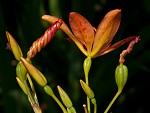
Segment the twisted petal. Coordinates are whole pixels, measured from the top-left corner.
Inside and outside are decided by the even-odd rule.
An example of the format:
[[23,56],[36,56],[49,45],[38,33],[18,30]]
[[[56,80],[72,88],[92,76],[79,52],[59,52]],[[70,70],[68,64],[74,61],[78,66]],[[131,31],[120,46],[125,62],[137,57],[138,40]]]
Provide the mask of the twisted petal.
[[113,10],[107,13],[99,25],[95,35],[95,41],[94,39],[93,49],[91,55],[92,57],[104,46],[111,42],[119,27],[121,18],[121,10],[117,9]]
[[[64,31],[75,43],[83,53],[87,56],[87,53],[82,45],[72,33],[64,21],[63,20],[62,26],[61,24],[60,29]],[[42,18],[44,20],[51,24],[58,20],[58,18],[54,16],[47,15],[43,15]]]
[[71,12],[69,16],[69,22],[72,30],[77,39],[83,44],[84,44],[86,48],[89,53],[91,52],[92,46],[94,39],[94,31],[92,26],[88,21],[87,19],[86,19],[81,15],[75,12]]
[[36,54],[38,52],[47,45],[54,36],[57,31],[57,29],[58,31],[62,23],[62,20],[61,19],[57,19],[59,20],[57,21],[51,25],[51,27],[45,31],[44,35],[36,40],[30,48],[29,52],[27,54],[28,58],[33,58]]

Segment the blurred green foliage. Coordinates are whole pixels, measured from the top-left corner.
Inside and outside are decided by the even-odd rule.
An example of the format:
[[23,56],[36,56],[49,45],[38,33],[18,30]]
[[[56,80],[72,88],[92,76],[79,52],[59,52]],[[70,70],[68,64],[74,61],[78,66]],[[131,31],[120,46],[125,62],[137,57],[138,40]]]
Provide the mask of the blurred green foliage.
[[[73,11],[80,13],[90,21],[96,28],[104,15],[110,10],[118,8],[122,10],[122,18],[121,25],[113,41],[114,42],[119,41],[119,40],[130,36],[137,35],[141,37],[141,41],[137,44],[132,52],[126,58],[125,64],[126,64],[129,70],[129,78],[123,92],[111,109],[115,113],[149,113],[149,106],[150,96],[149,90],[150,82],[150,45],[149,47],[150,39],[150,0],[127,0],[123,1],[117,0],[56,0],[18,0],[0,0],[0,71],[0,113],[33,113],[32,109],[26,97],[21,90],[18,85],[15,78],[15,68],[16,62],[11,52],[6,49],[7,40],[5,34],[6,31],[10,32],[21,46],[25,56],[34,40],[43,35],[44,31],[48,28],[49,24],[45,22],[41,19],[41,16],[47,14],[54,15],[60,17],[68,24],[68,14]],[[83,109],[82,105],[87,101],[83,98],[85,95],[79,84],[79,78],[84,80],[83,63],[85,57],[74,44],[65,40],[66,36],[63,32],[59,31],[51,43],[44,48],[33,60],[33,64],[46,76],[49,85],[51,85],[58,97],[58,92],[55,86],[59,85],[66,91],[72,100],[78,113],[83,113]],[[115,69],[118,64],[119,55],[123,49],[127,47],[125,44],[124,46],[115,51],[101,57],[94,59],[92,65],[89,78],[91,87],[95,93],[95,97],[98,103],[98,113],[102,113],[105,109],[117,91],[117,87],[115,83],[115,76],[114,78]],[[36,89],[38,98],[44,113],[56,113],[61,112],[60,109],[54,101],[44,93],[43,89],[34,82]]]

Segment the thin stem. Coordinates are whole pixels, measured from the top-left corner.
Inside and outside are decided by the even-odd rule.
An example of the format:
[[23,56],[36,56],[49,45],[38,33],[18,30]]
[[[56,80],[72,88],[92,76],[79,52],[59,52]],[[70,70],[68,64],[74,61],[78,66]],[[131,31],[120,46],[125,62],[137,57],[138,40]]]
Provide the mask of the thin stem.
[[67,111],[63,105],[55,95],[52,96],[52,97],[60,107],[62,109],[63,113],[69,113]]
[[[87,107],[88,113],[92,112],[90,110],[90,100],[87,96]],[[86,84],[89,85],[88,76],[89,75],[85,75]]]
[[106,109],[104,113],[107,113],[115,101],[122,91],[123,90],[118,90],[118,91],[110,103]]
[[24,80],[24,84],[27,91],[27,93],[29,101],[30,102],[33,109],[35,113],[42,113],[42,112],[41,108],[40,108],[38,103],[36,103],[33,97],[27,84],[26,80]]
[[[90,57],[87,57],[84,61],[83,68],[84,66],[85,79],[86,84],[89,85],[89,82],[88,77],[91,65],[92,62]],[[87,96],[87,107],[88,113],[91,113],[90,108],[90,100]]]
[[85,104],[83,105],[84,109],[84,112],[87,113],[88,113],[87,110],[87,108]]
[[97,104],[94,104],[94,113],[97,113]]
[[32,95],[31,94],[30,90],[27,84],[26,80],[24,80],[24,84],[27,91],[27,93],[29,100],[31,104],[31,105],[35,104],[35,102]]

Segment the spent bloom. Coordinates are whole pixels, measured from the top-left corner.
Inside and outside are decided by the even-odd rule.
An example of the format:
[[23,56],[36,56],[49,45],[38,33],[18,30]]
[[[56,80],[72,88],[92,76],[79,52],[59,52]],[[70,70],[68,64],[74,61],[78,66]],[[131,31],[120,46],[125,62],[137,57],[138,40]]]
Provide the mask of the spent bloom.
[[[108,12],[102,20],[98,26],[98,28],[96,29],[90,24],[88,20],[81,15],[75,12],[71,12],[69,16],[69,21],[71,29],[71,31],[64,21],[60,28],[67,34],[70,38],[78,47],[87,57],[94,58],[103,55],[112,51],[124,44],[131,41],[131,40],[135,39],[136,36],[130,37],[122,40],[118,42],[113,45],[111,45],[112,40],[118,29],[120,25],[121,17],[121,10],[119,9],[115,9],[113,10]],[[57,17],[48,15],[41,16],[43,17],[41,18],[50,23],[54,23],[54,22],[59,19]]]

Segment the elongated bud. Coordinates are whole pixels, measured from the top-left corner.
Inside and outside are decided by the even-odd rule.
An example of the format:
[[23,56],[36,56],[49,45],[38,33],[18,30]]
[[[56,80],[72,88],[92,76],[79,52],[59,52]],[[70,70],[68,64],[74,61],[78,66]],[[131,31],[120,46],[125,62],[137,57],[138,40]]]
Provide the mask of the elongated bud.
[[81,80],[80,79],[80,83],[82,87],[82,88],[86,94],[88,98],[93,99],[94,97],[94,93],[90,87],[84,82]]
[[23,55],[20,47],[16,41],[9,32],[6,32],[6,34],[10,48],[13,53],[16,60],[20,61],[20,57],[23,57]]
[[118,87],[118,91],[122,91],[122,90],[124,87],[126,83],[128,75],[128,69],[125,65],[121,64],[117,66],[115,73],[115,77],[116,83]]
[[28,94],[24,84],[17,76],[16,79],[20,87],[26,95],[27,94]]
[[21,61],[19,61],[16,67],[16,73],[19,79],[22,81],[26,79],[26,75],[27,73],[26,69]]
[[45,85],[47,86],[44,86],[44,89],[47,94],[51,96],[55,95],[54,94],[53,91],[49,85]]
[[73,105],[69,97],[65,92],[60,86],[57,86],[58,92],[59,90],[59,94],[60,96],[62,101],[67,108],[71,108]]
[[83,68],[84,66],[84,72],[87,77],[91,66],[92,61],[90,57],[87,57],[84,61]]
[[25,59],[21,57],[22,58],[20,58],[23,63],[23,64],[27,70],[28,72],[37,83],[41,86],[45,86],[47,83],[47,81],[43,74],[34,66],[28,61]]
[[59,20],[57,21],[51,25],[52,26],[48,28],[50,29],[47,29],[42,37],[37,39],[30,48],[30,49],[27,54],[28,59],[29,58],[33,58],[37,53],[37,52],[41,52],[39,51],[46,46],[51,40],[54,36],[57,31],[57,29],[58,31],[62,23],[62,20],[61,19],[57,19]]

